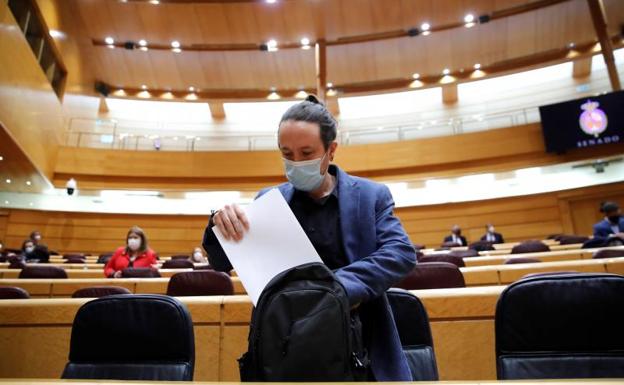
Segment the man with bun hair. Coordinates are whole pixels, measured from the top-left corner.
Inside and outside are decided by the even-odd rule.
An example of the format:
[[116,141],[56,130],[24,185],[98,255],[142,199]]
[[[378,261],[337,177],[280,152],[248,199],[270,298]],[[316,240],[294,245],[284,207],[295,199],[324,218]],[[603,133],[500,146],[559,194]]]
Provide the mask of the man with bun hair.
[[[387,186],[362,178],[349,175],[332,163],[338,145],[336,141],[337,123],[323,104],[314,96],[310,95],[303,101],[289,108],[281,118],[278,130],[278,145],[288,182],[277,186],[323,261],[334,273],[346,290],[353,313],[362,321],[363,336],[370,360],[369,380],[386,381],[411,381],[412,377],[402,348],[385,291],[401,280],[414,268],[416,261],[415,251],[399,220],[393,214],[394,202]],[[208,253],[211,266],[220,271],[229,271],[232,267],[214,234],[212,227],[217,226],[226,239],[238,241],[244,237],[249,225],[243,210],[233,203],[223,207],[212,215],[205,233],[203,245]],[[271,190],[263,189],[259,195]]]

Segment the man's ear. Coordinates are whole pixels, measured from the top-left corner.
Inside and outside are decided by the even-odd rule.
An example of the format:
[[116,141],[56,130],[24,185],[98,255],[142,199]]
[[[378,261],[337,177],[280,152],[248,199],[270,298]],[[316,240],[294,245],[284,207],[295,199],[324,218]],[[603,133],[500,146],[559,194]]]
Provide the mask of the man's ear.
[[332,161],[334,160],[335,152],[337,148],[338,144],[337,141],[333,141],[330,145],[329,150],[329,157],[330,161]]

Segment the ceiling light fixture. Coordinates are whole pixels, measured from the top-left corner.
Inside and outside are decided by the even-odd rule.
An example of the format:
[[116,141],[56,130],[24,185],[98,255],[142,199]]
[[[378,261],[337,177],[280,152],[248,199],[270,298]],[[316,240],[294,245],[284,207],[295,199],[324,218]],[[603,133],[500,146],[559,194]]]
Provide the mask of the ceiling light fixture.
[[424,23],[422,23],[420,29],[421,30],[423,35],[426,36],[430,34],[431,33],[430,28],[430,24],[426,22]]
[[474,15],[469,13],[464,18],[465,26],[466,28],[470,28],[474,26],[475,24],[475,19]]

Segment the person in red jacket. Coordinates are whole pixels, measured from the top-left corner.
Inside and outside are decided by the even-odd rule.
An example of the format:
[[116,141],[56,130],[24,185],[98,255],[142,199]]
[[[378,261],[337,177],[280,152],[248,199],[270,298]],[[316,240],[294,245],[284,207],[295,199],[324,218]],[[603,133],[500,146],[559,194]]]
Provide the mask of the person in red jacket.
[[137,226],[133,226],[127,233],[127,243],[125,247],[119,247],[106,265],[104,271],[106,277],[115,278],[121,278],[122,270],[129,267],[151,267],[157,263],[156,253],[148,247],[148,242],[143,230]]

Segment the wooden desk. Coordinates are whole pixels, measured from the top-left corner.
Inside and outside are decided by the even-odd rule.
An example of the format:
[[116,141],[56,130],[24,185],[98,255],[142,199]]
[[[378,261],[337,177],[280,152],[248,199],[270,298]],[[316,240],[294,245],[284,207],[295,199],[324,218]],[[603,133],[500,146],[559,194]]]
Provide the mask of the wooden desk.
[[[80,278],[105,278],[103,268],[98,269],[67,269],[66,272],[69,279]],[[9,278],[18,278],[18,277],[22,269],[0,269],[0,279]],[[162,277],[170,277],[176,273],[193,271],[193,269],[159,269],[159,273],[160,273]]]
[[490,255],[484,254],[481,256],[463,258],[466,267],[492,265],[503,264],[507,259],[516,258],[531,258],[538,259],[544,262],[549,262],[569,260],[592,259],[594,253],[602,249],[624,249],[624,246],[620,246],[616,247],[599,248],[585,249],[574,249],[545,252],[528,253],[518,254]]
[[[124,287],[136,294],[166,294],[169,277],[157,278],[122,278],[114,279],[101,277],[103,278],[83,278],[61,279],[29,279],[7,278],[0,279],[0,286],[15,286],[20,287],[28,291],[31,297],[38,298],[70,297],[76,290],[87,287],[112,285]],[[241,282],[239,277],[231,277],[235,294],[245,294],[245,290]],[[183,269],[171,269],[178,273]],[[166,270],[167,274],[170,270]]]
[[624,274],[624,258],[613,258],[609,259],[596,259],[565,261],[535,263],[468,267],[460,268],[464,277],[467,286],[486,285],[498,285],[511,283],[519,279],[528,274],[535,273],[561,271],[594,272]]
[[[422,300],[429,313],[438,366],[441,379],[495,379],[494,332],[494,314],[496,302],[504,286],[446,289],[414,291]],[[0,363],[0,377],[58,378],[67,360],[71,327],[75,313],[88,299],[55,298],[51,299],[8,300],[0,301],[0,343],[4,356]],[[238,368],[236,360],[247,348],[248,327],[252,306],[248,296],[217,296],[213,297],[180,297],[190,310],[195,328],[196,362],[196,380],[238,381]],[[24,359],[31,351],[46,360],[28,360]]]

